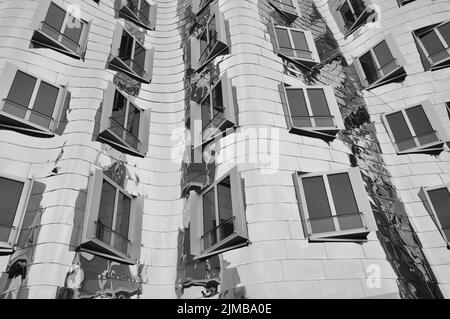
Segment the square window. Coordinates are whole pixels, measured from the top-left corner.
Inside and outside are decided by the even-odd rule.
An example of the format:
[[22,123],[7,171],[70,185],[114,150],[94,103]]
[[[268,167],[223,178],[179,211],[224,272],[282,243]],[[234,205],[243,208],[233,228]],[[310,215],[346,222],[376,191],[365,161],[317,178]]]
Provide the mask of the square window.
[[345,0],[340,5],[337,10],[340,14],[338,21],[342,21],[342,26],[345,32],[344,32],[346,36],[350,35],[363,25],[365,25],[369,17],[373,16],[373,9],[369,6],[367,6],[365,0]]
[[313,173],[307,174],[295,173],[294,178],[304,230],[310,240],[315,241],[356,241],[365,240],[368,233],[373,230],[376,230],[376,225],[368,198],[360,172],[358,168],[350,168],[349,170],[335,171],[320,173]]
[[119,17],[121,17],[127,20],[132,22],[138,26],[148,30],[155,30],[156,26],[157,10],[157,4],[151,5],[145,0],[127,0],[125,1],[119,1],[120,3]]
[[398,154],[420,153],[431,154],[441,153],[444,144],[448,139],[444,130],[436,114],[433,109],[433,105],[427,101],[419,105],[410,106],[382,115],[383,122]]
[[450,22],[445,22],[429,26],[416,30],[413,32],[418,49],[421,56],[423,65],[426,71],[439,69],[450,66]]
[[5,67],[1,76],[2,89],[0,89],[0,126],[22,132],[27,134],[39,136],[52,136],[59,123],[62,111],[67,95],[67,88],[47,82],[39,77],[32,75],[18,69],[15,65],[8,63]]

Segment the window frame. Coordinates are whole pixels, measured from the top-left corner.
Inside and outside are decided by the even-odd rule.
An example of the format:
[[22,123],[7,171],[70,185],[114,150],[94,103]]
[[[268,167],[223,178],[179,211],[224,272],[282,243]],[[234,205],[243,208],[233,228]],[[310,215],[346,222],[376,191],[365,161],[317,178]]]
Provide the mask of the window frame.
[[[153,68],[155,48],[148,48],[142,43],[129,31],[119,22],[117,22],[114,31],[112,43],[111,48],[111,52],[108,58],[108,68],[117,71],[124,73],[133,79],[139,82],[146,84],[150,84],[152,80],[153,74]],[[143,70],[143,75],[138,74],[134,69],[123,61],[119,56],[120,52],[120,48],[122,41],[123,32],[126,32],[133,40],[132,55],[133,59],[130,60],[134,62],[134,57],[136,48],[136,43],[138,43],[146,52],[145,56],[144,67],[137,66]]]
[[[360,16],[356,17],[355,11],[352,4],[349,0],[343,0],[338,6],[336,10],[337,10],[341,18],[343,23],[342,28],[346,31],[344,35],[345,35],[345,39],[346,38],[350,35],[355,32],[366,24],[364,21],[367,21],[368,16],[369,17],[373,14],[372,9],[368,4],[367,6],[364,0],[362,0],[362,1],[365,7],[364,11],[362,12]],[[355,19],[355,21],[352,25],[347,31],[345,27],[346,22],[340,10],[345,5],[343,4],[347,3]],[[364,18],[367,13],[368,15],[365,20]]]
[[[432,103],[429,101],[422,101],[424,102],[412,104],[386,113],[381,114],[381,120],[388,134],[392,144],[397,154],[400,155],[422,153],[432,153],[442,151],[444,143],[450,140],[447,135],[445,130],[442,125]],[[421,106],[429,122],[438,138],[438,141],[429,143],[422,146],[419,142],[416,134],[409,118],[406,112],[406,110],[419,106]],[[417,146],[403,151],[400,151],[386,116],[400,112],[401,112],[416,145]]]
[[[119,3],[119,16],[127,20],[132,22],[139,27],[143,28],[147,30],[153,31],[156,29],[157,7],[158,7],[157,3],[153,4],[146,0],[139,0],[139,4],[138,7],[140,8],[142,1],[146,2],[149,7],[149,15],[148,24],[135,14],[131,8],[129,7],[128,2],[124,3],[120,0]],[[136,8],[141,14],[142,14],[140,9]]]
[[450,183],[447,183],[436,186],[428,187],[421,187],[419,192],[419,196],[422,201],[423,202],[433,221],[441,234],[447,245],[448,246],[450,247],[450,238],[448,238],[443,230],[443,228],[438,215],[430,198],[428,192],[430,191],[447,188],[447,190],[450,195]]
[[[245,188],[243,180],[237,166],[235,166],[224,174],[210,185],[199,193],[194,190],[190,191],[188,202],[188,208],[191,216],[190,225],[190,239],[191,255],[193,255],[195,260],[203,259],[215,255],[242,247],[249,244],[246,216]],[[203,196],[213,189],[216,189],[219,184],[228,177],[230,178],[230,187],[232,199],[233,229],[233,233],[215,244],[206,249],[204,248],[203,207]],[[217,190],[215,190],[215,216],[219,213],[217,210],[218,205],[217,196]]]
[[[148,152],[149,146],[149,140],[151,117],[151,109],[144,110],[136,104],[134,98],[126,94],[117,87],[114,83],[110,82],[105,90],[102,105],[102,111],[99,135],[99,139],[117,149],[120,151],[133,156],[144,158]],[[120,94],[125,98],[127,106],[126,111],[131,103],[136,109],[140,111],[139,132],[138,137],[134,136],[138,141],[138,146],[135,148],[122,137],[112,130],[111,125],[112,110],[114,105],[116,92]],[[127,125],[128,112],[125,113],[125,122]]]
[[[315,42],[311,31],[295,28],[278,25],[276,25],[272,19],[271,26],[273,31],[275,43],[274,44],[275,53],[279,56],[287,59],[295,63],[300,64],[304,63],[306,67],[310,67],[321,62]],[[294,43],[292,33],[293,31],[297,32],[301,32],[304,34],[308,47],[309,51],[306,52],[311,53],[311,59],[308,59],[300,57],[293,57],[281,52],[279,40],[275,29],[282,29],[287,30],[291,46],[292,47]],[[301,50],[291,48],[293,52]]]
[[34,179],[29,179],[12,175],[0,171],[0,177],[3,178],[18,182],[23,183],[23,186],[18,205],[15,214],[13,222],[9,236],[8,242],[0,242],[0,255],[10,254],[14,252],[16,244],[17,244],[22,226],[25,215],[33,186]]
[[[55,136],[55,131],[59,125],[66,100],[68,96],[68,84],[62,85],[48,81],[41,77],[27,71],[11,63],[7,62],[0,76],[0,83],[3,83],[0,87],[0,118],[2,121],[5,119],[13,122],[8,124],[0,123],[0,127],[16,131],[34,136],[45,137],[51,137]],[[29,119],[29,117],[33,110],[30,106],[34,107],[35,98],[42,82],[44,82],[58,89],[58,95],[53,110],[51,124],[49,128],[47,128],[23,118],[18,117],[3,110],[6,101],[16,75],[19,71],[36,79],[36,82],[34,87],[32,96],[27,107],[26,113]],[[17,104],[16,103],[11,101],[11,103]]]
[[[210,4],[216,0],[193,0],[192,1],[192,10],[193,14],[199,16],[208,6]],[[201,2],[203,1],[203,3]]]
[[[293,177],[303,229],[305,237],[311,242],[363,242],[367,241],[366,236],[372,231],[378,230],[377,228],[373,213],[360,171],[359,167],[352,167],[348,169],[343,169],[323,172],[305,173],[299,172],[293,173]],[[357,204],[363,227],[357,229],[341,230],[336,217],[336,210],[328,179],[328,176],[342,174],[347,173],[349,178],[356,204]],[[313,234],[310,221],[311,218],[308,209],[302,180],[306,178],[319,177],[323,179],[327,194],[329,207],[333,217],[333,222],[335,227],[335,231]],[[355,236],[353,238],[349,236]]]
[[[76,59],[85,60],[86,50],[87,52],[88,39],[92,20],[88,21],[84,19],[75,17],[73,17],[82,23],[82,29],[79,42],[77,44],[78,50],[75,51],[65,45],[61,41],[62,38],[67,38],[69,41],[74,42],[66,37],[63,32],[65,31],[70,14],[66,7],[61,0],[40,0],[38,4],[37,9],[32,21],[33,34],[31,40],[32,43],[46,48],[51,49]],[[42,26],[45,22],[48,11],[52,3],[64,11],[65,15],[63,25],[61,26],[61,30],[54,30],[59,33],[58,40],[57,40],[48,35],[42,30]]]
[[300,11],[298,7],[298,5],[295,0],[290,0],[292,5],[288,5],[283,3],[278,0],[269,0],[269,4],[275,9],[278,11],[290,20],[295,21],[300,15]]
[[[105,175],[102,169],[95,169],[90,175],[88,183],[86,207],[86,212],[84,218],[81,242],[77,249],[112,260],[131,265],[135,264],[139,261],[142,242],[142,235],[144,196],[134,196],[130,194],[121,186]],[[128,241],[129,245],[126,254],[97,238],[98,219],[100,203],[103,186],[103,180],[116,188],[116,196],[119,191],[131,199],[129,224],[128,231]],[[115,210],[116,211],[117,197],[115,197]]]
[[[322,86],[288,85],[284,83],[279,83],[279,89],[280,93],[288,130],[291,133],[311,137],[322,138],[327,140],[331,140],[335,139],[338,132],[345,129],[343,119],[336,98],[334,88],[330,86]],[[327,100],[328,108],[335,126],[331,127],[317,127],[313,126],[309,127],[300,127],[294,126],[294,122],[292,118],[291,110],[287,94],[287,90],[302,90],[306,101],[308,112],[309,114],[313,114],[313,109],[307,93],[307,89],[322,89]],[[314,116],[310,116],[315,125]]]
[[450,43],[447,43],[445,39],[442,35],[438,28],[443,25],[450,24],[450,19],[436,24],[431,26],[427,31],[423,31],[420,33],[427,33],[434,32],[441,43],[445,47],[443,51],[447,51],[449,55],[448,57],[441,60],[437,62],[432,61],[428,52],[425,46],[422,42],[419,34],[417,33],[421,29],[413,31],[413,36],[416,42],[419,47],[418,49],[423,53],[425,58],[426,58],[431,70],[438,70],[450,66]]

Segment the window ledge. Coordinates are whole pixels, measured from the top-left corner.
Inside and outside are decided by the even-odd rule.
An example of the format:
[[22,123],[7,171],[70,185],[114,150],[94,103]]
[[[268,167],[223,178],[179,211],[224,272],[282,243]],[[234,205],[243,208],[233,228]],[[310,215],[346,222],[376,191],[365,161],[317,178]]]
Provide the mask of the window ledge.
[[9,255],[13,253],[14,252],[14,248],[12,244],[5,242],[0,242],[0,256]]
[[407,75],[405,70],[403,66],[397,66],[397,68],[393,70],[388,74],[369,85],[364,89],[369,90],[370,90],[378,87],[383,85],[395,82],[399,82],[403,81],[406,77]]
[[25,134],[38,137],[45,137],[50,138],[55,136],[55,133],[50,130],[28,121],[21,118],[17,117],[2,110],[0,110],[0,127],[11,130],[19,132]]
[[134,71],[118,57],[111,55],[110,56],[109,61],[109,65],[111,69],[122,72],[126,74],[132,78],[142,83],[149,84],[151,83],[151,81],[144,78],[144,77],[140,76]]
[[361,228],[357,229],[341,231],[336,231],[317,234],[313,234],[309,235],[309,241],[314,242],[363,242],[367,241],[367,236],[371,231],[366,228]]
[[249,240],[240,236],[236,232],[229,236],[220,242],[217,243],[206,250],[202,254],[198,256],[194,257],[194,260],[204,259],[211,256],[217,255],[221,253],[239,248],[249,245]]
[[143,158],[145,157],[145,154],[143,154],[129,145],[109,128],[104,131],[99,133],[99,139],[100,139],[106,143],[111,144],[112,147],[116,148],[120,151],[131,155]]
[[54,39],[50,37],[40,30],[35,30],[33,35],[32,40],[33,43],[41,46],[44,47],[55,50],[70,57],[80,60],[82,59],[81,55],[68,48],[59,42]]
[[431,63],[431,69],[432,71],[439,70],[445,68],[450,67],[450,57],[447,58],[435,63]]
[[278,52],[278,54],[279,56],[288,60],[291,61],[291,62],[306,68],[309,69],[315,65],[319,64],[319,62],[314,60],[313,58],[309,59],[299,58],[292,57],[287,55],[280,52]]
[[92,238],[89,242],[87,242],[79,247],[79,251],[83,251],[109,259],[130,265],[135,265],[136,261],[132,260],[130,257],[119,251],[106,244],[100,240],[96,238]]
[[444,149],[444,141],[441,140],[434,143],[431,143],[426,145],[413,148],[401,151],[397,151],[398,156],[399,155],[416,154],[439,155]]
[[119,17],[129,20],[136,24],[138,26],[151,31],[156,30],[150,26],[152,25],[149,25],[143,22],[140,18],[136,16],[133,12],[128,6],[124,5],[120,11],[119,12]]
[[329,141],[335,140],[337,133],[342,130],[336,127],[324,128],[305,128],[292,126],[290,130],[289,129],[289,133],[304,136],[315,138],[320,138]]
[[270,3],[272,6],[273,7],[288,18],[289,20],[294,21],[298,18],[298,14],[296,9],[295,7],[291,7],[275,1],[271,0]]

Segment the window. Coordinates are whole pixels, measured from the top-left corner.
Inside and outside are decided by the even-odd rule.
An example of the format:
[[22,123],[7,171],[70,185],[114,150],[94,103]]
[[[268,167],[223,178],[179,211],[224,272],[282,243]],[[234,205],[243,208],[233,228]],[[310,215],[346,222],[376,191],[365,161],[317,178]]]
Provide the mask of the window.
[[102,118],[100,128],[99,138],[120,151],[132,155],[140,157],[144,157],[148,151],[150,123],[151,119],[151,111],[141,109],[126,95],[117,89],[113,83],[110,83],[104,93],[104,98],[102,110]]
[[395,111],[387,114],[383,114],[381,118],[398,154],[421,153],[435,154],[442,151],[444,142],[449,141],[444,129],[433,109],[434,107],[431,103],[426,101],[418,105],[410,106]]
[[336,134],[344,128],[342,117],[335,97],[334,91],[332,87],[287,87],[283,84],[280,84],[279,88],[288,128],[291,133],[313,137],[317,137],[325,139],[334,139]]
[[2,84],[0,88],[0,127],[18,131],[31,135],[46,137],[53,136],[58,125],[67,95],[67,85],[63,87],[47,81],[18,69],[15,65],[7,62],[0,78]]
[[192,3],[192,12],[197,15],[201,15],[199,14],[214,0],[193,0]]
[[283,57],[308,66],[320,63],[320,59],[317,51],[313,37],[311,32],[302,30],[280,26],[273,26],[275,37],[275,52],[279,55]]
[[233,92],[230,80],[225,73],[216,83],[209,87],[206,94],[201,97],[199,101],[191,101],[190,111],[191,121],[191,127],[192,145],[196,146],[200,145],[203,141],[208,141],[216,136],[226,129],[237,126],[237,111],[233,96]]
[[93,254],[98,255],[121,262],[129,264],[134,264],[140,257],[143,210],[143,206],[144,200],[142,196],[138,197],[134,197],[128,194],[125,190],[103,174],[102,170],[96,169],[91,176],[89,181],[86,213],[84,223],[82,241],[80,248]]
[[421,188],[419,196],[424,203],[426,207],[437,226],[447,244],[450,244],[450,184],[439,185],[441,186]]
[[269,0],[269,2],[273,7],[279,11],[289,19],[291,20],[295,20],[299,15],[298,13],[299,11],[297,7],[296,0]]
[[414,35],[425,71],[434,70],[450,66],[450,21],[437,24],[414,31]]
[[190,40],[191,50],[191,68],[198,72],[211,61],[218,56],[225,54],[228,48],[228,41],[225,26],[225,22],[223,14],[220,12],[218,4],[215,4],[211,9],[211,14],[199,37],[191,36]]
[[361,174],[358,168],[351,168],[346,170],[306,174],[298,173],[294,173],[294,177],[301,216],[304,227],[304,231],[311,241],[352,241],[365,240],[368,233],[373,230],[376,230],[376,225],[368,198],[365,189]]
[[414,0],[397,0],[399,7],[400,7],[407,4],[416,1]]
[[403,67],[406,64],[403,57],[397,49],[397,45],[391,35],[388,35],[385,39],[355,60],[355,65],[362,83],[368,90],[384,84],[401,81],[406,77],[406,73]]
[[248,238],[245,214],[245,200],[243,192],[244,188],[237,167],[235,167],[228,173],[198,195],[195,191],[190,191],[189,203],[191,218],[190,224],[191,248],[191,253],[197,259],[240,247],[248,243]]
[[120,7],[119,16],[128,20],[145,29],[150,30],[155,30],[156,25],[157,11],[157,4],[151,5],[145,0],[127,0],[125,1],[120,1]]
[[346,0],[341,3],[338,9],[339,13],[342,18],[343,25],[345,32],[346,36],[347,36],[355,31],[366,23],[369,17],[373,16],[373,10],[371,7],[367,6],[364,0]]
[[23,219],[26,210],[32,187],[33,181],[31,180],[20,178],[1,173],[0,176],[0,255],[12,253],[17,242]]
[[147,49],[130,33],[119,23],[117,23],[114,33],[111,54],[108,61],[109,67],[114,70],[122,72],[134,79],[140,82],[150,84],[152,77],[154,53],[154,49]]
[[32,38],[33,45],[52,49],[74,58],[80,59],[84,59],[86,53],[90,23],[73,16],[69,10],[65,10],[62,5],[62,1],[41,0],[39,3],[33,22],[33,26],[34,32]]

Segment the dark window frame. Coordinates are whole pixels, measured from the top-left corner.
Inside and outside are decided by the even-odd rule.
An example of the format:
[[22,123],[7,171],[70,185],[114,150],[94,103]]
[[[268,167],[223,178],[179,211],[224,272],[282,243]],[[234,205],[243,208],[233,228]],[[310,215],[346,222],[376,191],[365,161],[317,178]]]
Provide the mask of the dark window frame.
[[[440,23],[439,23],[428,28],[427,27],[414,31],[413,35],[419,47],[418,49],[422,52],[428,63],[431,70],[436,70],[450,66],[450,44],[445,39],[439,29],[442,25],[450,24],[450,21],[445,21]],[[435,62],[431,58],[426,47],[421,40],[421,36],[425,34],[432,33],[430,32],[434,32],[437,37],[444,48],[444,49],[434,54],[437,54],[443,51],[446,51],[448,55],[447,57]],[[424,30],[420,32],[422,29],[426,29]]]
[[[154,31],[156,28],[156,22],[157,4],[151,4],[146,0],[138,0],[139,2],[137,7],[133,4],[132,4],[130,0],[127,0],[126,5],[120,1],[120,5],[121,7],[119,13],[119,17],[122,17],[147,30]],[[142,12],[142,3],[144,2],[148,5],[149,15],[148,19]]]

